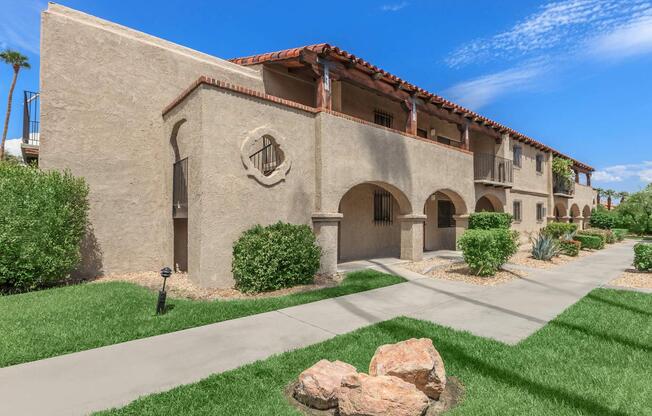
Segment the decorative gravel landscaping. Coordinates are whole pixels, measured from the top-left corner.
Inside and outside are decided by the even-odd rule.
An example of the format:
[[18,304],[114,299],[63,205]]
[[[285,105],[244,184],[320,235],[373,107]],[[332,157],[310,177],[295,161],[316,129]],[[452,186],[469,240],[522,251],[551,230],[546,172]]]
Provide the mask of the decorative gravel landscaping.
[[596,289],[527,339],[513,346],[421,321],[405,318],[391,320],[356,331],[310,347],[272,357],[235,370],[212,376],[200,382],[142,398],[121,409],[105,411],[101,415],[298,415],[284,395],[284,390],[301,372],[321,359],[342,360],[365,372],[378,346],[413,338],[431,338],[445,363],[447,374],[460,380],[466,390],[462,403],[447,414],[454,415],[588,415],[617,416],[646,414],[652,407],[652,385],[649,381],[652,370],[652,295],[603,289]]
[[590,255],[596,251],[593,250],[580,250],[578,256],[573,257],[562,254],[554,257],[548,261],[540,260],[533,258],[529,249],[525,250],[520,250],[508,260],[508,264],[514,264],[530,268],[541,269],[550,269],[558,266]]
[[476,285],[491,286],[503,283],[526,276],[525,272],[518,270],[510,270],[500,269],[492,276],[478,276],[473,274],[465,264],[452,264],[442,268],[435,268],[425,275],[427,276],[444,280],[459,281]]
[[652,273],[648,272],[640,272],[633,268],[627,270],[618,278],[610,282],[611,285],[624,287],[629,288],[635,288],[652,289]]
[[404,278],[368,270],[349,274],[338,286],[276,297],[244,299],[225,301],[201,301],[182,299],[168,299],[169,311],[163,316],[155,316],[156,292],[130,283],[114,282],[69,286],[16,295],[0,296],[0,367],[6,366],[180,330],[344,295],[405,282]]

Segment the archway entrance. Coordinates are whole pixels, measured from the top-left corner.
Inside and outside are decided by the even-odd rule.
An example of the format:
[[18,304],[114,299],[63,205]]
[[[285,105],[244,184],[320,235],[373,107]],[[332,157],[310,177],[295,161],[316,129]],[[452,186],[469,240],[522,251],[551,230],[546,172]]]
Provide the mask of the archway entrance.
[[502,206],[498,198],[492,195],[485,195],[477,200],[475,208],[475,212],[502,212]]
[[569,222],[573,223],[577,223],[579,227],[580,225],[580,210],[577,204],[573,204],[570,209],[570,217]]
[[340,201],[339,210],[343,217],[339,224],[338,235],[338,262],[375,258],[390,257],[401,257],[401,225],[399,220],[400,216],[411,212],[411,207],[407,199],[401,191],[391,185],[373,182],[356,185],[346,192]]
[[582,226],[583,229],[588,228],[590,220],[591,214],[591,209],[587,204],[583,209],[582,213],[583,217],[583,221]]
[[563,204],[559,203],[555,206],[554,211],[554,213],[555,221],[560,222],[560,221],[564,221],[567,217],[567,212],[566,208]]
[[429,196],[424,205],[424,213],[426,216],[426,220],[424,224],[424,251],[441,250],[455,250],[458,232],[461,227],[457,223],[455,216],[467,213],[466,206],[462,198],[454,192],[446,190],[442,190],[436,192]]

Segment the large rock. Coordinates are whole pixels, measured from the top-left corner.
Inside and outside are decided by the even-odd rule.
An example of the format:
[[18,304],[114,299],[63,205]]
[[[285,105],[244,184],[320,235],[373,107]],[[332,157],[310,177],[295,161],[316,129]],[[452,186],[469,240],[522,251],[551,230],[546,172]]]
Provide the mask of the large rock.
[[431,339],[426,338],[418,339],[413,338],[399,343],[380,346],[376,351],[370,363],[369,374],[373,376],[386,375],[396,376],[407,382],[414,384],[417,388],[431,398],[437,400],[445,387],[446,379],[444,364]]
[[339,392],[338,408],[340,416],[421,416],[430,404],[426,395],[420,391],[412,384],[392,376],[380,376],[374,377],[364,374],[356,374],[343,379],[341,388]]
[[346,363],[339,361],[320,360],[316,364],[302,372],[299,376],[298,382],[293,396],[300,402],[310,407],[323,410],[337,407],[338,402],[337,395],[344,377],[357,374],[357,370],[352,366]]

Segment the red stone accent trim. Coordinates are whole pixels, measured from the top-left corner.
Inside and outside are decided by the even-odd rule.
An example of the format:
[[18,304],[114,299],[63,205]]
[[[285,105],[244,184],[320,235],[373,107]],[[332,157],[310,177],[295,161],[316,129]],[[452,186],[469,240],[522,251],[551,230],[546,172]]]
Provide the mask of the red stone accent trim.
[[205,76],[201,76],[187,88],[174,100],[162,110],[162,115],[166,116],[169,112],[183,101],[197,89],[200,85],[207,85],[257,98],[302,111],[312,114],[317,114],[323,112],[358,123],[399,134],[399,135],[449,149],[472,155],[471,151],[448,145],[407,133],[403,131],[378,125],[372,122],[364,120],[328,109],[320,109],[277,97],[258,91]]

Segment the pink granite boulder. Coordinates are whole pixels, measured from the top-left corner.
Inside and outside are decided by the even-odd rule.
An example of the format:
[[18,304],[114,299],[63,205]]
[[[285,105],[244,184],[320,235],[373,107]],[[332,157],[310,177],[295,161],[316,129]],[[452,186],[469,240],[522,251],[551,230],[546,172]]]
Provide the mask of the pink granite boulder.
[[357,371],[354,367],[346,363],[339,361],[332,362],[327,360],[322,359],[311,367],[303,371],[300,375],[294,393],[294,397],[300,402],[311,408],[323,410],[329,409],[337,407],[338,403],[337,394],[341,385],[342,379],[347,376],[355,375]]

